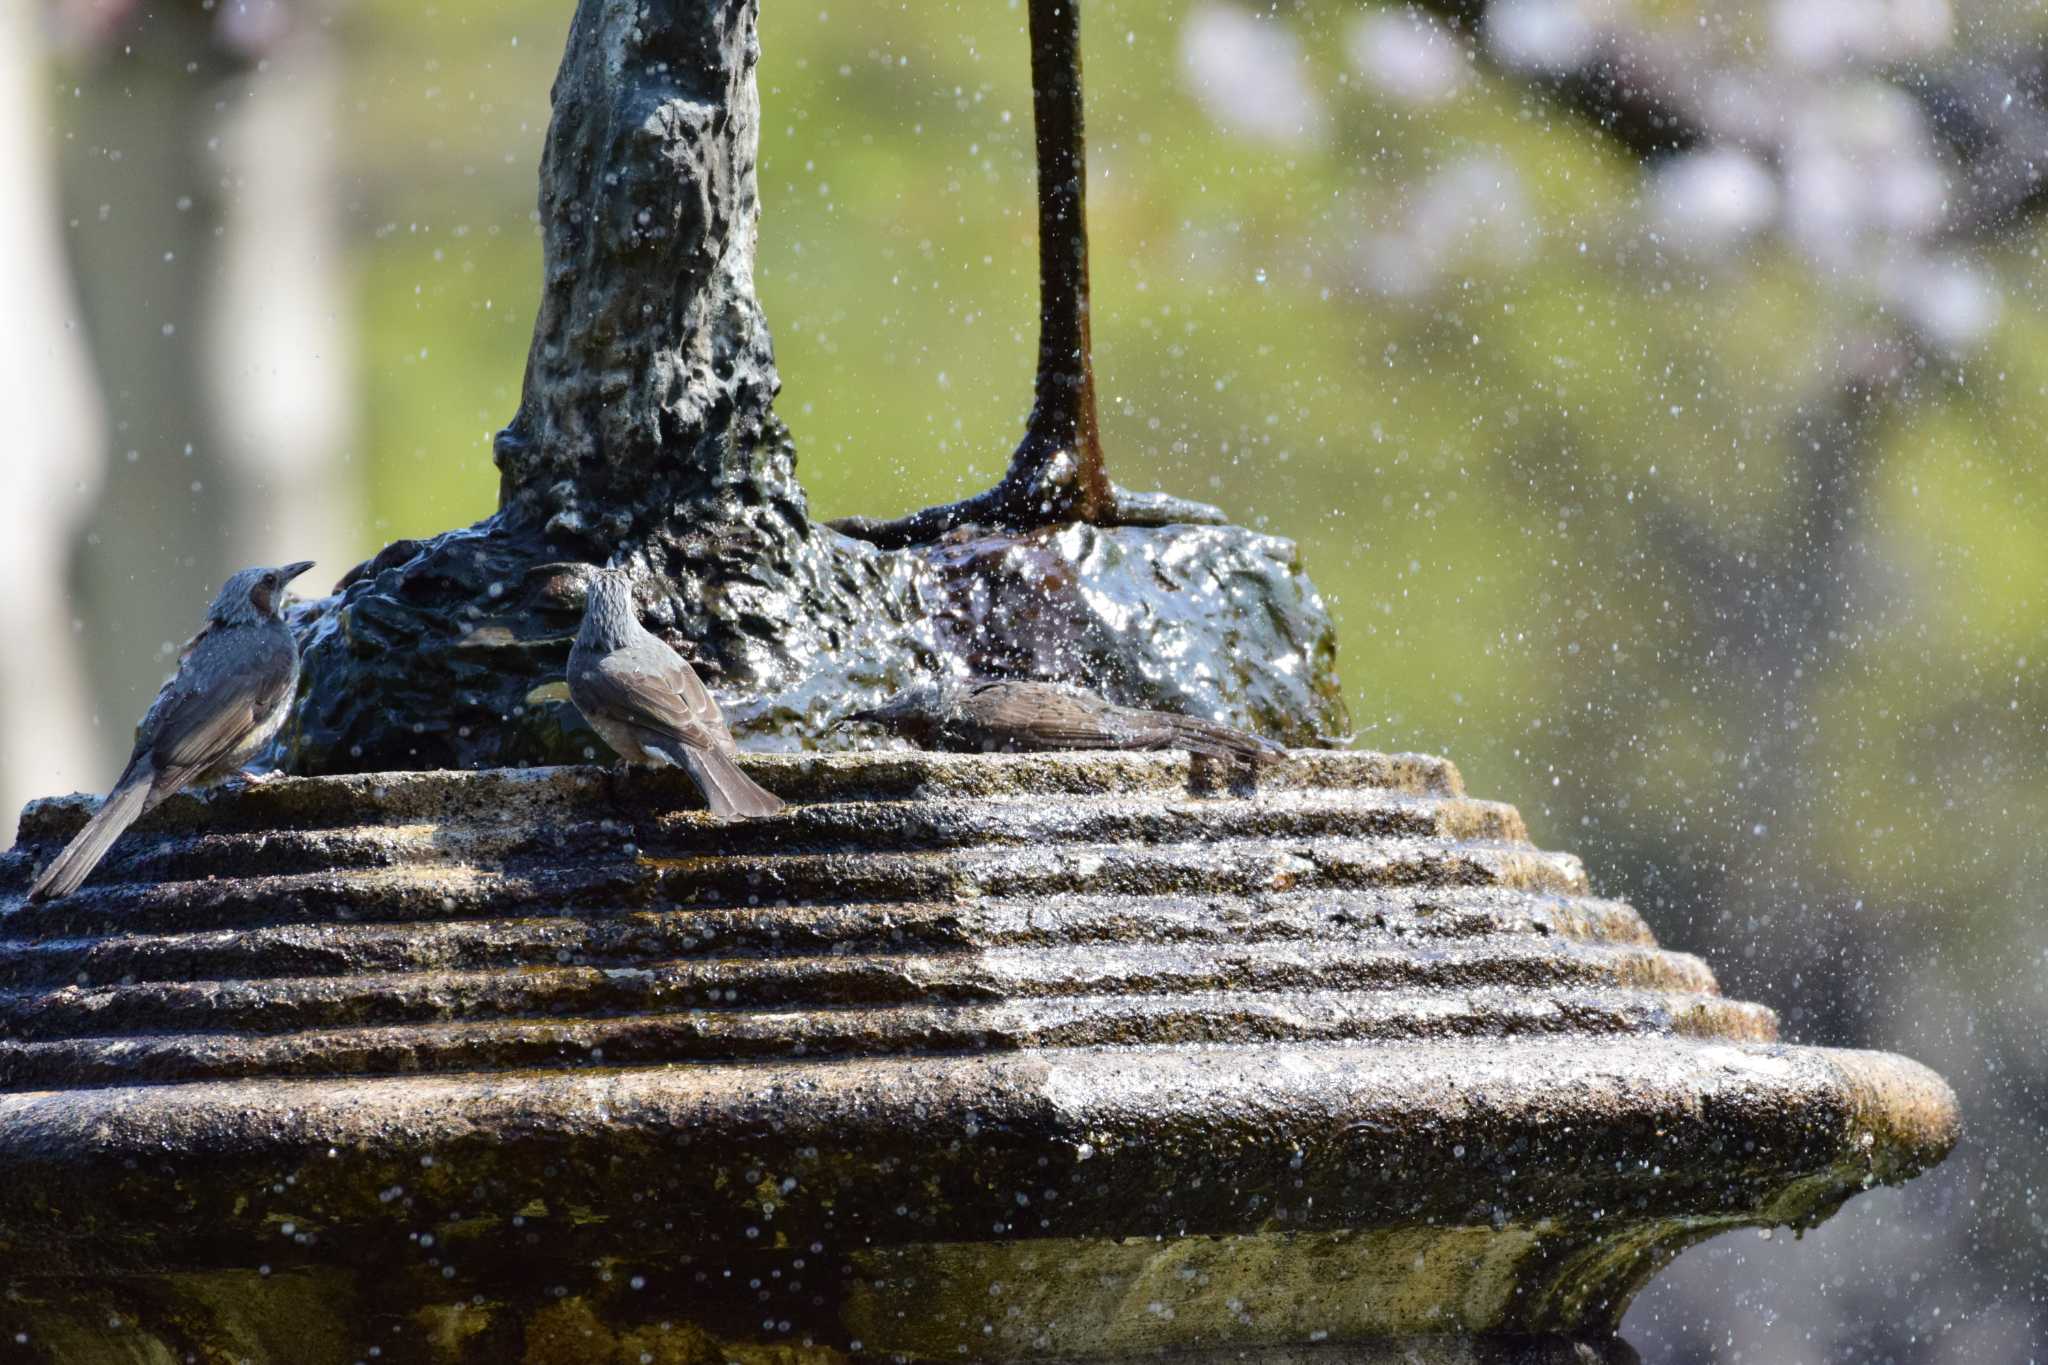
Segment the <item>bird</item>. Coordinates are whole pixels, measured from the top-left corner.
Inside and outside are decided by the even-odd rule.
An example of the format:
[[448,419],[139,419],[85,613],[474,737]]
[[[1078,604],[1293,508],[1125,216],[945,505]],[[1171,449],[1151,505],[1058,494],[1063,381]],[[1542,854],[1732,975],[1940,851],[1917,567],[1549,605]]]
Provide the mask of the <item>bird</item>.
[[162,687],[139,725],[129,762],[99,809],[32,884],[28,898],[39,901],[67,896],[83,883],[121,834],[141,816],[184,787],[213,782],[234,774],[267,745],[283,722],[297,688],[299,655],[296,639],[282,616],[286,585],[313,566],[311,560],[277,566],[245,568],[228,578],[209,607],[205,624],[181,651],[176,672]]
[[1179,750],[1257,766],[1278,760],[1286,751],[1269,740],[1216,722],[1171,713],[1117,705],[1077,686],[1049,681],[947,680],[914,685],[879,707],[852,712],[838,722],[875,724],[922,747],[960,751]]
[[772,815],[784,808],[782,800],[753,782],[734,762],[737,746],[716,702],[686,659],[640,624],[633,605],[632,580],[623,569],[599,569],[589,584],[583,619],[568,662],[567,679],[571,698],[584,717],[625,763],[684,767],[702,792],[714,816],[722,820]]

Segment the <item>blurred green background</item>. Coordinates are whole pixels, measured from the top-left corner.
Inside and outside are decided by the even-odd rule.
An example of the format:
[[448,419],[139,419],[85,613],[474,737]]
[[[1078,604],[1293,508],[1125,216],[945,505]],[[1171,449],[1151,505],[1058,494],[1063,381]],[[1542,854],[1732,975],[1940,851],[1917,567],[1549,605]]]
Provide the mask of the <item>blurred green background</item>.
[[[1085,10],[1096,356],[1110,469],[1122,484],[1198,497],[1297,541],[1339,624],[1342,675],[1363,746],[1450,753],[1477,792],[1519,803],[1540,843],[1584,853],[1599,886],[1637,901],[1667,945],[1705,953],[1730,993],[1775,1005],[1799,1041],[1890,1047],[1934,1064],[1963,1092],[1972,1136],[1943,1170],[1903,1191],[1871,1194],[1807,1241],[1716,1243],[1687,1257],[1638,1303],[1627,1330],[1649,1360],[2023,1360],[2043,1342],[2041,1215],[2048,945],[2042,829],[2048,822],[2048,476],[2032,448],[2048,408],[2048,312],[2040,296],[2042,230],[2022,214],[1967,234],[1943,226],[1963,174],[1931,121],[1897,96],[1913,70],[2027,57],[2039,16],[1932,4],[1943,38],[1816,61],[1807,25],[1926,27],[1929,4],[1619,5],[1644,34],[1681,36],[1748,79],[1745,110],[1779,130],[1734,147],[1699,193],[1573,108],[1516,53],[1396,6],[1092,0]],[[1022,428],[1035,343],[1030,91],[1019,3],[766,3],[763,23],[760,280],[813,511],[894,515],[992,482]],[[332,134],[354,341],[351,464],[365,501],[351,552],[473,521],[495,505],[488,438],[514,411],[540,273],[533,179],[569,6],[562,0],[361,0],[312,13],[340,73]],[[1538,49],[1598,7],[1517,6]],[[56,141],[72,137],[69,62],[45,88]]]

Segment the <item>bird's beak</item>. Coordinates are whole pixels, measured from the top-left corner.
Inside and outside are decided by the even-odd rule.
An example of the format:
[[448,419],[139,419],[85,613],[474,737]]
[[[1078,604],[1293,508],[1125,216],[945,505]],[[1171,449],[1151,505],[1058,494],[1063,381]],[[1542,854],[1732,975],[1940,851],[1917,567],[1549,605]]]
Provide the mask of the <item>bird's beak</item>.
[[289,583],[306,572],[313,567],[316,561],[299,561],[281,566],[279,570],[281,584]]

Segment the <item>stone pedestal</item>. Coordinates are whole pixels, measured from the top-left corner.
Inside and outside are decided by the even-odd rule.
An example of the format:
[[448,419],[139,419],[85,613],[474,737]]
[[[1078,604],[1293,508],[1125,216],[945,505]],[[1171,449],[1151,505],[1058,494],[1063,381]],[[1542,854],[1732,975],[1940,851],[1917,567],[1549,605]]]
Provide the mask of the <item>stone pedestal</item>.
[[1576,859],[1532,848],[1513,808],[1467,797],[1452,765],[1429,757],[1298,752],[1252,789],[1183,756],[935,756],[876,753],[750,758],[749,771],[796,804],[775,820],[714,827],[680,776],[566,768],[295,779],[167,802],[70,901],[25,907],[20,889],[89,810],[82,798],[33,805],[0,873],[0,1341],[30,1361],[796,1362],[853,1360],[1632,1361],[1613,1333],[1635,1289],[1682,1247],[1729,1227],[1813,1224],[1857,1191],[1938,1162],[1956,1136],[1954,1097],[1934,1074],[1900,1057],[1783,1045],[1769,1009],[1724,999],[1700,960],[1660,950],[1632,908],[1594,896]]

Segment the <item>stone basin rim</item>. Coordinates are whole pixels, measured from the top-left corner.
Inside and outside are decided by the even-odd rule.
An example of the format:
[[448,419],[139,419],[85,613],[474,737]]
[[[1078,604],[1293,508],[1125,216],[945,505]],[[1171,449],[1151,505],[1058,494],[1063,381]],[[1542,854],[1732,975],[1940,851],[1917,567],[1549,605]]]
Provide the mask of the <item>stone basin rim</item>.
[[[1465,799],[1465,782],[1452,760],[1427,754],[1296,748],[1249,780],[1241,770],[1180,752],[944,753],[897,747],[801,753],[743,752],[739,760],[748,773],[796,803],[868,799],[873,791],[900,793],[899,799],[938,796],[1038,799],[1051,795],[1153,795],[1168,791],[1189,795],[1326,788],[1382,791],[1421,797]],[[135,827],[139,831],[200,832],[221,817],[239,821],[271,814],[303,824],[331,817],[339,824],[389,823],[398,812],[416,811],[442,818],[468,806],[509,819],[521,817],[527,802],[579,798],[671,798],[678,809],[702,808],[682,773],[577,765],[466,770],[450,769],[275,777],[255,785],[228,785],[173,795]],[[95,794],[77,793],[34,800],[22,811],[19,839],[68,837],[88,817],[100,798]]]
[[[417,1165],[421,1156],[456,1151],[470,1168],[522,1146],[685,1138],[694,1160],[713,1161],[829,1135],[844,1153],[893,1150],[912,1115],[945,1097],[929,1161],[943,1164],[946,1141],[968,1132],[983,1146],[1073,1151],[1085,1143],[1151,1162],[1163,1137],[1179,1131],[1241,1165],[1293,1152],[1299,1169],[1349,1182],[1387,1178],[1349,1164],[1352,1141],[1391,1140],[1425,1168],[1434,1160],[1482,1186],[1496,1183],[1483,1158],[1531,1141],[1551,1149],[1538,1190],[1500,1185],[1524,1216],[1571,1217],[1575,1204],[1544,1208],[1542,1189],[1604,1187],[1636,1194],[1648,1176],[1609,1168],[1607,1150],[1578,1151],[1574,1131],[1606,1131],[1650,1158],[1671,1149],[1646,1134],[1749,1133],[1757,1151],[1687,1152],[1687,1187],[1711,1190],[1737,1183],[1762,1192],[1824,1179],[1831,1197],[1905,1179],[1943,1159],[1961,1132],[1955,1093],[1930,1068],[1900,1056],[1872,1051],[1664,1037],[1626,1040],[1520,1040],[1052,1048],[998,1055],[804,1059],[514,1073],[230,1080],[0,1094],[0,1169],[10,1184],[59,1182],[138,1163],[244,1167],[260,1184],[282,1165],[338,1154]],[[1741,1214],[1717,1205],[1698,1209],[1701,1216]]]

